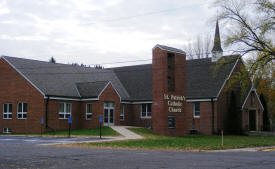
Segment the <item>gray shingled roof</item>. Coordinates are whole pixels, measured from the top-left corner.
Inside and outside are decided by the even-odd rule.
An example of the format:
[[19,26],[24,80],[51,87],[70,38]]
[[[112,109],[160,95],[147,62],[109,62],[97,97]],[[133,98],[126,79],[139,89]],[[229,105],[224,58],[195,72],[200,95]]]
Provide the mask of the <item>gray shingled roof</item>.
[[134,101],[138,101],[152,100],[152,66],[151,64],[148,64],[144,65],[130,66],[114,68],[113,69],[117,76],[120,80],[123,85],[128,92],[130,96],[130,100]]
[[[186,97],[190,99],[196,99],[209,98],[216,97],[224,82],[229,75],[233,67],[236,62],[237,56],[227,56],[226,58],[232,58],[232,60],[223,66],[218,72],[215,77],[213,73],[213,68],[217,62],[211,62],[211,58],[188,60],[187,59],[186,74],[187,87],[186,92]],[[130,96],[131,100],[152,100],[152,67],[151,63],[146,65],[140,65],[123,67],[113,68],[118,77],[128,92]]]
[[80,98],[76,87],[76,83],[90,82],[105,81],[111,81],[114,86],[118,92],[122,99],[128,99],[129,95],[113,71],[114,70],[99,69],[68,65],[66,64],[57,64],[41,61],[26,59],[4,56],[2,57],[9,62],[14,66],[22,73],[36,86],[46,95],[52,96]]
[[230,61],[226,62],[218,71],[216,75],[215,76],[213,67],[214,68],[216,64],[216,62],[211,62],[211,58],[188,60],[186,69],[187,75],[186,73],[187,79],[187,88],[186,92],[187,94],[187,98],[193,98],[191,99],[202,98],[211,98],[216,97],[223,84],[228,77],[232,69],[236,62],[237,56],[230,56],[224,57],[223,58],[229,59],[230,57]]
[[108,83],[108,81],[99,81],[95,82],[90,82],[76,83],[76,86],[81,97],[84,98],[95,98],[99,96],[99,95],[106,86]]
[[[152,101],[152,64],[121,67],[109,69],[100,69],[88,68],[63,64],[57,64],[33,60],[10,57],[5,56],[4,58],[12,64],[39,88],[43,92],[47,95],[65,97],[73,97],[80,98],[79,94],[83,97],[96,97],[109,81],[111,81],[121,97],[122,100],[127,101]],[[213,75],[213,66],[215,66],[216,62],[211,62],[211,58],[190,60],[187,60],[186,70],[187,82],[186,97],[190,99],[207,98],[216,97],[224,82],[230,73],[236,61],[236,57],[223,57],[225,58],[234,58],[219,70],[216,76]]]

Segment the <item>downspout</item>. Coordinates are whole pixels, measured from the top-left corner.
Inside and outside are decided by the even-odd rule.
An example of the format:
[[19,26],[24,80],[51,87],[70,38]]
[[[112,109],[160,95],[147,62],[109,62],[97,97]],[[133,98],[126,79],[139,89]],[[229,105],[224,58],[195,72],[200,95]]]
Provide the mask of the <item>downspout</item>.
[[48,125],[48,108],[49,96],[45,96],[48,98],[46,98],[45,109],[45,120],[46,130],[49,126]]
[[215,120],[214,115],[214,103],[213,98],[211,98],[211,102],[212,112],[212,134],[214,134],[214,118]]

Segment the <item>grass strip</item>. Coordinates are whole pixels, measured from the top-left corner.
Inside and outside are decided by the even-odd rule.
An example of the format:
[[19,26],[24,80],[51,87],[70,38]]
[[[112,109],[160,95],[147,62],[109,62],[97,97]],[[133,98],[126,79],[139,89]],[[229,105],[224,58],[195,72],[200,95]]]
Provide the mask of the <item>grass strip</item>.
[[84,143],[84,146],[99,147],[125,148],[138,149],[158,149],[181,150],[213,150],[222,149],[241,148],[248,147],[271,146],[275,146],[275,137],[261,136],[250,136],[228,135],[224,136],[224,146],[221,145],[221,136],[217,135],[210,135],[212,136],[204,135],[190,135],[183,137],[171,137],[161,136],[153,133],[150,130],[142,128],[130,128],[128,129],[144,137],[144,139],[139,140],[117,141],[110,142]]

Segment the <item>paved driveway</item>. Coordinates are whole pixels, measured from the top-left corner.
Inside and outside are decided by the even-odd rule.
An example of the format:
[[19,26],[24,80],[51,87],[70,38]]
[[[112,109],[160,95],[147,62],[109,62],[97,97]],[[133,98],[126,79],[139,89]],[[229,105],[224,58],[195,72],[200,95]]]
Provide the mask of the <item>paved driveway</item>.
[[30,136],[0,136],[0,144],[32,144],[36,145],[47,144],[55,144],[66,143],[85,142],[96,141],[103,140],[107,140],[107,138],[100,139],[98,138],[91,138],[73,137],[48,137]]
[[73,147],[41,146],[40,143],[49,143],[59,141],[74,141],[75,138],[53,138],[25,137],[16,137],[0,136],[0,169],[29,168],[27,169],[46,168],[71,169],[85,168],[98,169],[180,169],[251,169],[275,169],[275,152],[195,152],[167,151],[156,151],[134,150],[104,149]]

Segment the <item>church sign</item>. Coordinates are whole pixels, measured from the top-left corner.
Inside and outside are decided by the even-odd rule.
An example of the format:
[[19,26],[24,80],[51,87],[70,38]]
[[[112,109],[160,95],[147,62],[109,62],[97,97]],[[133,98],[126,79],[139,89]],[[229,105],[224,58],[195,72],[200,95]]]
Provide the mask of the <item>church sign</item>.
[[183,101],[185,101],[185,97],[183,96],[172,95],[164,94],[164,100],[167,100],[168,110],[170,112],[182,112]]

